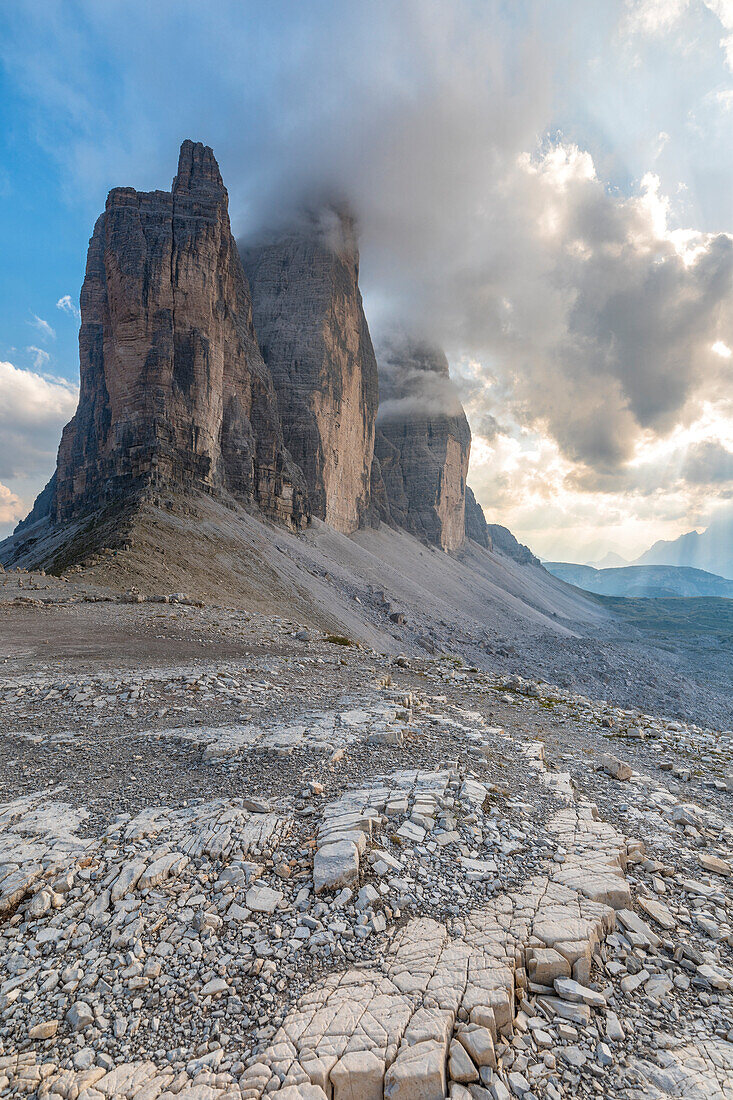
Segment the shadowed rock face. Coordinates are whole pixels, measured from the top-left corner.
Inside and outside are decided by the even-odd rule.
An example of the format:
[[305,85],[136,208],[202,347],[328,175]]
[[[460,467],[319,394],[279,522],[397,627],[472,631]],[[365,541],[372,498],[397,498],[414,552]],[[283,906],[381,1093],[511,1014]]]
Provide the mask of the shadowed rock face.
[[470,487],[467,485],[465,503],[465,529],[466,537],[472,539],[487,549],[492,549],[492,543],[483,511]]
[[277,389],[286,444],[305,476],[312,513],[344,533],[353,531],[368,519],[370,511],[370,484],[378,394],[377,365],[358,287],[359,260],[353,221],[344,211],[327,210],[267,242],[240,249],[251,287],[255,328],[262,352]]
[[181,148],[178,170],[171,192],[141,193],[126,187],[112,190],[91,238],[81,300],[82,323],[80,334],[81,391],[78,411],[63,432],[50,508],[51,519],[61,522],[88,508],[158,490],[177,487],[227,491],[258,506],[267,514],[299,526],[306,512],[303,480],[284,447],[274,387],[255,340],[249,291],[229,224],[227,195],[212,149],[186,140]]
[[448,362],[443,352],[423,343],[401,338],[385,346],[380,355],[380,402],[375,450],[389,506],[389,520],[445,550],[457,550],[464,543],[466,483],[471,439],[470,429],[456,391],[449,377]]
[[512,533],[505,527],[495,524],[487,524],[488,532],[494,549],[516,561],[521,564],[530,564],[540,566],[541,562],[531,551],[528,547],[520,543]]

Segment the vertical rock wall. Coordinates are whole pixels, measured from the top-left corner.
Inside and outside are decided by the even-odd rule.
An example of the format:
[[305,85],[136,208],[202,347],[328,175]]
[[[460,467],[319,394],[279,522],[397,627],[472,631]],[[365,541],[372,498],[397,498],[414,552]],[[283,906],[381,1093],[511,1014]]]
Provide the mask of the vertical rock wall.
[[399,337],[380,350],[380,402],[375,450],[389,503],[391,521],[444,550],[458,550],[465,538],[465,496],[471,437],[469,426],[456,391],[450,379],[447,359],[442,351],[422,342]]
[[346,212],[329,209],[306,219],[299,227],[259,245],[242,248],[242,257],[251,288],[255,327],[261,350],[277,389],[286,444],[305,475],[312,513],[346,534],[363,524],[370,512],[370,484],[378,394],[377,366],[358,285],[359,260],[353,221]]
[[62,522],[80,510],[155,488],[178,487],[229,491],[260,506],[265,513],[299,525],[306,511],[302,478],[284,448],[274,388],[256,343],[248,288],[229,223],[227,193],[211,148],[185,141],[171,192],[140,193],[130,188],[113,189],[91,239],[81,300],[80,362],[81,384],[79,407],[62,436],[51,512],[54,519]]
[[491,549],[492,544],[483,510],[477,501],[471,488],[467,485],[465,504],[465,529],[466,537],[478,543],[487,549]]

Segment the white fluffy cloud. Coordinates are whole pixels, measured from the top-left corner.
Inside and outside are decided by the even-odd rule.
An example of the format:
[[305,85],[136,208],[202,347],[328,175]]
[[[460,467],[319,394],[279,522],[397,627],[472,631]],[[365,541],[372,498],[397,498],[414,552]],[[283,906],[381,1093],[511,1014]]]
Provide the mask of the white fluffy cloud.
[[707,10],[718,20],[722,34],[719,44],[724,54],[728,68],[733,70],[733,0],[627,0],[626,27],[627,33],[654,36],[664,35],[677,28],[686,16],[699,14],[699,10]]
[[538,553],[550,559],[589,560],[604,556],[610,546],[631,561],[657,538],[674,538],[685,530],[705,527],[722,505],[733,499],[733,453],[730,449],[733,421],[708,404],[697,419],[685,427],[678,426],[665,438],[648,433],[636,444],[631,461],[605,473],[566,460],[552,437],[509,423],[490,439],[475,436],[470,479],[489,514],[500,514],[511,528],[520,532]]
[[655,35],[666,32],[673,28],[686,12],[691,0],[626,0],[627,15],[625,20],[628,33],[640,33],[650,35]]
[[[597,177],[588,153],[558,144],[537,159],[524,158],[506,180],[516,201],[497,206],[502,232],[513,245],[496,256],[503,276],[498,286],[475,270],[467,272],[457,288],[466,307],[454,337],[484,363],[467,385],[470,401],[499,401],[523,426],[546,429],[567,459],[596,470],[600,476],[630,460],[643,433],[665,434],[696,416],[704,400],[726,402],[732,371],[724,351],[733,341],[733,240],[726,234],[709,235],[668,228],[668,205],[654,177],[646,177],[637,194],[625,199],[611,193]],[[487,251],[496,247],[497,237],[487,232]],[[434,318],[441,305],[436,300],[431,308]],[[492,379],[485,360],[494,364]]]
[[13,526],[19,520],[23,518],[27,511],[24,502],[4,484],[0,483],[0,525],[8,525]]
[[74,413],[78,398],[78,388],[65,380],[17,368],[12,363],[0,361],[0,478],[3,482],[26,479],[34,476],[47,478],[51,474],[62,427]]

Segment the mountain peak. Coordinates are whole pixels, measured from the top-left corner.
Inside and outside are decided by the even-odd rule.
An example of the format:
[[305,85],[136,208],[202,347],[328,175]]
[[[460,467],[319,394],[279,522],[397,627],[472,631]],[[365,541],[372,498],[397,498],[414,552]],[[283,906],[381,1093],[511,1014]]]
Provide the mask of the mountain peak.
[[173,181],[172,190],[174,194],[182,192],[218,191],[226,194],[218,163],[211,147],[188,139],[181,143],[177,174]]

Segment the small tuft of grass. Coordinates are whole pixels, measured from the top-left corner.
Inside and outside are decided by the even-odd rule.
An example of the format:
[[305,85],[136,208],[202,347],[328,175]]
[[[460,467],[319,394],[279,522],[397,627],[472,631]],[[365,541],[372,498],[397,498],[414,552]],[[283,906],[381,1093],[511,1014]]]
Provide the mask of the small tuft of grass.
[[343,646],[352,646],[355,644],[352,640],[345,636],[333,634],[330,634],[325,637],[325,641],[331,644]]

